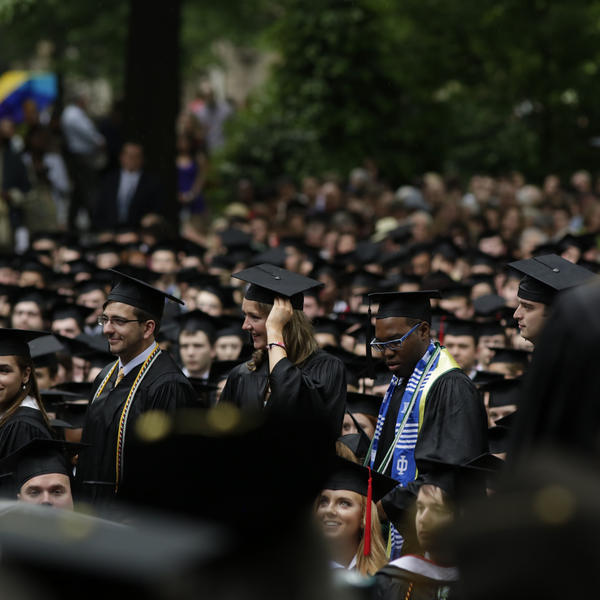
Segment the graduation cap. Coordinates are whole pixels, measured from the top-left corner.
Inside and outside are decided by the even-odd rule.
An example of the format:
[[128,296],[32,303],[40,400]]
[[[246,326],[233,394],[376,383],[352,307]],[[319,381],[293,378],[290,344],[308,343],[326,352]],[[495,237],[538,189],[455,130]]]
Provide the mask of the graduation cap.
[[72,429],[76,429],[83,428],[86,414],[89,404],[89,400],[80,399],[76,398],[77,394],[73,394],[71,399],[65,400],[55,405],[55,412],[57,416],[67,422],[68,424],[65,428]]
[[393,479],[361,465],[336,456],[334,460],[332,471],[323,489],[351,491],[366,497],[367,501],[365,513],[364,546],[364,555],[369,557],[370,553],[371,509],[371,502],[377,502],[399,484]]
[[90,308],[77,304],[64,302],[60,302],[53,307],[51,314],[51,321],[72,318],[83,327],[86,319],[88,317],[93,313],[95,309]]
[[445,327],[444,332],[445,336],[451,335],[454,336],[468,336],[477,340],[479,335],[479,323],[475,321],[452,318],[445,321]]
[[437,270],[428,274],[422,279],[421,286],[425,289],[436,289],[443,291],[454,286],[456,282],[444,271]]
[[64,351],[65,348],[55,336],[51,334],[47,334],[33,339],[29,343],[30,355],[33,360],[35,367],[40,367],[47,366],[56,361],[56,353]]
[[27,330],[4,328],[0,328],[0,356],[7,356],[12,355],[30,358],[31,354],[28,342],[41,337],[51,335],[46,331]]
[[216,360],[211,363],[208,380],[211,382],[216,382],[220,381],[228,376],[233,369],[238,365],[246,361],[243,360],[228,360],[216,361]]
[[488,317],[496,315],[504,309],[506,305],[506,302],[504,298],[495,294],[486,294],[475,299],[473,303],[475,315],[483,317]]
[[287,256],[285,247],[281,246],[270,248],[254,256],[250,261],[250,265],[257,265],[266,263],[280,267],[284,267]]
[[379,414],[379,410],[383,399],[380,396],[354,392],[347,392],[346,401],[348,411],[353,414],[358,413],[372,416],[377,418]]
[[108,270],[117,276],[117,282],[108,294],[107,301],[112,301],[124,303],[143,310],[159,319],[162,317],[165,300],[167,299],[184,306],[184,302],[177,298],[152,286],[141,280],[113,269]]
[[276,296],[290,299],[293,309],[302,310],[303,306],[303,292],[312,288],[323,287],[322,283],[315,280],[273,265],[261,264],[233,274],[232,276],[250,284],[245,293],[246,299],[272,305]]
[[504,374],[496,372],[483,370],[481,371],[477,371],[472,379],[473,383],[480,389],[487,384],[493,382],[503,380],[505,378]]
[[313,329],[315,333],[325,333],[333,335],[338,340],[343,332],[351,326],[347,323],[339,320],[324,316],[316,316],[312,321]]
[[221,322],[220,318],[214,317],[200,310],[197,309],[189,312],[178,314],[173,320],[179,324],[179,332],[185,332],[189,333],[194,332],[201,331],[205,332],[211,343],[214,343],[216,336],[216,332]]
[[358,433],[347,434],[339,437],[337,441],[345,445],[350,450],[361,464],[367,455],[372,442],[361,428]]
[[518,404],[519,400],[522,380],[519,378],[510,379],[505,378],[488,382],[480,386],[480,390],[489,392],[489,398],[488,407],[498,407]]
[[483,321],[478,324],[478,333],[479,337],[484,336],[505,335],[505,331],[503,325],[498,321],[495,320],[491,321]]
[[416,463],[419,474],[419,478],[423,484],[435,485],[447,493],[454,502],[461,504],[473,497],[485,497],[487,473],[485,469],[470,466],[466,463],[461,464],[451,463],[443,460],[431,458],[417,458]]
[[88,400],[91,396],[93,386],[93,382],[64,382],[58,385],[53,387],[52,389],[62,392],[66,391],[70,393],[76,394],[77,399],[84,399]]
[[42,312],[46,312],[51,305],[57,298],[56,292],[45,288],[39,288],[31,286],[15,289],[13,289],[14,295],[9,293],[9,298],[13,306],[18,303],[23,302],[32,302],[38,305]]
[[574,264],[555,254],[548,254],[528,259],[513,262],[508,265],[525,275],[519,285],[518,296],[523,299],[546,304],[551,304],[556,294],[561,291],[584,283],[594,276],[594,273],[583,267]]
[[358,385],[358,379],[365,376],[366,370],[365,356],[360,356],[348,351],[341,347],[331,346],[328,345],[323,348],[324,351],[339,358],[344,364],[347,376],[347,383],[350,385]]
[[423,290],[416,292],[389,292],[369,294],[369,299],[373,302],[379,303],[379,306],[376,318],[381,319],[391,317],[415,318],[426,322],[431,323],[431,311],[430,298],[441,298],[439,290]]
[[176,275],[176,280],[187,284],[191,287],[213,286],[218,288],[220,285],[220,279],[218,275],[207,273],[199,272],[197,268],[186,268],[179,271]]
[[455,298],[465,298],[470,299],[472,286],[468,283],[461,283],[453,282],[452,286],[446,287],[442,290],[442,298],[446,299]]
[[376,503],[399,484],[397,481],[389,477],[356,463],[347,460],[337,455],[334,459],[331,472],[324,485],[324,489],[353,491],[358,494],[367,497],[369,489],[369,480],[371,477],[372,497],[372,501]]
[[512,348],[513,347],[491,347],[490,349],[494,351],[494,355],[490,358],[490,364],[497,363],[516,363],[524,366],[528,365],[532,352],[528,350]]
[[31,441],[0,461],[0,473],[5,474],[11,472],[16,484],[17,492],[28,481],[34,477],[45,474],[58,473],[72,477],[73,468],[69,460],[86,444],[75,444],[59,440],[37,438]]
[[228,250],[239,249],[245,249],[250,247],[252,242],[252,236],[249,234],[237,228],[232,228],[219,232],[218,235],[223,246],[225,246]]

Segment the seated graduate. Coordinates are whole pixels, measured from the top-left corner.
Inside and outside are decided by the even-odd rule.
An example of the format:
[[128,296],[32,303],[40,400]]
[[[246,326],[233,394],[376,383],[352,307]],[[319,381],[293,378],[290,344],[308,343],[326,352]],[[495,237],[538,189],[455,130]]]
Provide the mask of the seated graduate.
[[40,397],[29,347],[27,342],[48,334],[45,332],[10,329],[0,329],[0,460],[35,438],[46,438],[50,439],[54,437],[49,420]]
[[242,328],[251,334],[255,352],[250,360],[232,370],[221,395],[220,402],[228,402],[246,409],[257,410],[267,409],[288,413],[296,411],[325,421],[330,425],[332,439],[336,439],[341,429],[346,399],[346,376],[342,361],[318,348],[310,323],[303,311],[303,291],[320,286],[320,282],[269,264],[262,264],[234,274],[236,278],[249,282],[242,305],[242,310],[245,316]]
[[392,561],[375,575],[375,593],[373,597],[379,600],[390,600],[400,598],[408,600],[435,600],[441,598],[450,600],[457,597],[458,571],[455,565],[455,559],[444,535],[447,529],[463,511],[465,501],[475,496],[485,498],[486,473],[490,470],[497,469],[502,462],[484,454],[470,465],[462,466],[431,460],[416,460],[423,481],[417,492],[414,526],[420,550],[417,554],[406,554]]
[[[69,510],[73,510],[73,502],[71,481],[73,477],[72,457],[80,450],[82,444],[75,444],[58,440],[40,439],[33,440],[0,462],[0,474],[4,483],[6,476],[13,485],[14,496],[21,502],[58,508]],[[8,486],[3,483],[2,490],[7,490]]]
[[344,417],[342,431],[342,435],[359,433],[359,426],[371,441],[374,435],[381,403],[383,398],[380,396],[355,392],[347,392],[347,411]]
[[387,562],[384,542],[375,504],[380,498],[397,484],[394,480],[355,463],[338,456],[335,460],[333,471],[317,500],[315,510],[318,523],[329,545],[334,567],[356,570],[363,575],[372,575]]

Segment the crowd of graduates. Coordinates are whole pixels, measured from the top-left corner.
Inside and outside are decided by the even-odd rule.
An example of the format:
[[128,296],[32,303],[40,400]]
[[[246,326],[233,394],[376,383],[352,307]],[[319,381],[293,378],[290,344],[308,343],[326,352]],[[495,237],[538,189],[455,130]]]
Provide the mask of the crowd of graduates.
[[[566,397],[554,398],[555,415],[532,390],[566,359],[539,357],[554,343],[548,330],[559,327],[562,349],[577,339],[575,327],[560,329],[572,312],[559,301],[557,321],[550,312],[557,297],[573,286],[591,306],[589,284],[600,268],[600,190],[588,172],[577,172],[566,182],[551,174],[537,187],[516,172],[501,177],[473,176],[464,184],[431,172],[397,189],[371,162],[345,176],[283,177],[266,190],[242,179],[222,211],[210,206],[210,189],[204,195],[203,219],[169,223],[156,202],[139,212],[139,221],[81,229],[27,227],[2,180],[9,216],[27,235],[12,236],[0,263],[0,485],[7,500],[94,512],[104,528],[110,519],[131,524],[137,518],[119,506],[113,513],[103,512],[106,493],[126,506],[152,507],[171,517],[199,517],[226,529],[198,532],[199,539],[238,537],[209,576],[193,547],[197,585],[216,590],[227,578],[227,566],[261,547],[242,576],[264,596],[296,585],[297,597],[363,594],[353,580],[337,576],[354,570],[366,578],[370,598],[500,598],[500,589],[484,581],[481,552],[500,557],[504,536],[491,552],[494,529],[488,519],[503,514],[501,474],[512,473],[510,485],[534,504],[537,525],[506,520],[504,532],[541,530],[529,540],[546,540],[545,524],[568,528],[580,497],[579,483],[556,483],[550,476],[567,478],[569,456],[533,466],[519,459],[541,439],[551,443],[585,420],[594,438],[595,413],[583,411],[575,424]],[[131,321],[154,322],[148,338],[172,363],[148,369],[177,369],[186,379],[166,404],[155,399],[166,392],[141,390],[137,403],[167,411],[140,410],[123,443],[117,418],[117,480],[106,481],[89,475],[99,433],[96,422],[117,386],[136,394],[138,378],[127,371],[130,357],[115,336]],[[411,392],[412,378],[433,368],[422,398]],[[406,347],[416,357],[407,370],[393,358]],[[307,510],[317,525],[314,537],[302,531]],[[142,343],[143,368],[156,350]],[[121,303],[134,310],[130,315],[109,309]],[[35,477],[60,476],[45,488]],[[454,523],[461,523],[460,535],[444,536]],[[337,586],[329,589],[330,566],[335,567]],[[102,495],[86,493],[85,484],[103,488]],[[199,416],[181,416],[181,408],[197,410]],[[175,540],[179,522],[166,526]],[[3,156],[14,155],[5,137]],[[147,565],[166,558],[147,555]],[[516,476],[522,465],[535,471]],[[467,500],[480,501],[471,512]],[[130,458],[119,464],[120,451]]]

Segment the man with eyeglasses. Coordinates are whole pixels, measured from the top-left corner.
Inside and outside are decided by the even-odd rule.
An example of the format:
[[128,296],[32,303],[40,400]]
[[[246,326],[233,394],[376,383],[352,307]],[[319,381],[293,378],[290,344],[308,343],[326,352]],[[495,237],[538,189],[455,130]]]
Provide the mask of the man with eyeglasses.
[[133,277],[111,270],[118,278],[108,297],[98,320],[108,341],[110,351],[118,358],[103,369],[94,382],[93,393],[83,426],[82,441],[89,445],[80,452],[77,469],[78,490],[82,499],[92,503],[99,510],[111,508],[126,473],[127,440],[133,433],[133,424],[140,414],[152,410],[172,412],[195,404],[195,394],[192,386],[168,353],[162,352],[155,340],[160,324],[166,298],[183,305],[181,301]]
[[[401,484],[385,496],[377,508],[394,524],[400,522],[415,499],[416,459],[442,460],[454,464],[463,464],[488,451],[486,412],[473,383],[448,352],[430,337],[431,312],[430,297],[440,298],[439,291],[395,292],[369,294],[370,300],[379,304],[375,328],[376,336],[370,346],[380,354],[393,376],[381,406],[368,462],[371,468],[397,480]],[[391,527],[392,559],[400,555],[403,540],[396,527]]]

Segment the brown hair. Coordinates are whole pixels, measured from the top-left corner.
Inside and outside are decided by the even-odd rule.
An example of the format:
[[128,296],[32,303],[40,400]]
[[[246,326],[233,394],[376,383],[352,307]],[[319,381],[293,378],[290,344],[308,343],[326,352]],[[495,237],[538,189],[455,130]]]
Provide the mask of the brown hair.
[[[361,537],[356,555],[357,570],[363,575],[373,575],[389,562],[386,553],[386,548],[381,529],[381,524],[378,515],[376,504],[372,501],[371,506],[371,529],[370,552],[368,556],[364,556],[364,533]],[[362,529],[364,530],[367,498],[361,495],[362,501]]]
[[29,379],[24,388],[20,388],[19,392],[12,401],[9,407],[0,418],[0,427],[4,425],[9,418],[17,411],[26,396],[31,396],[36,400],[44,421],[48,428],[51,430],[50,421],[41,399],[37,383],[33,361],[30,357],[15,355],[15,360],[19,369],[22,373],[29,367],[30,373]]
[[[315,339],[312,326],[308,318],[302,310],[294,310],[291,319],[286,324],[283,329],[283,341],[285,345],[288,359],[295,365],[300,365],[319,349],[318,345]],[[266,349],[261,349],[254,352],[251,359],[247,364],[249,371],[255,371],[265,361],[267,354]],[[268,316],[273,306],[269,304],[257,302],[259,314],[264,317]]]

